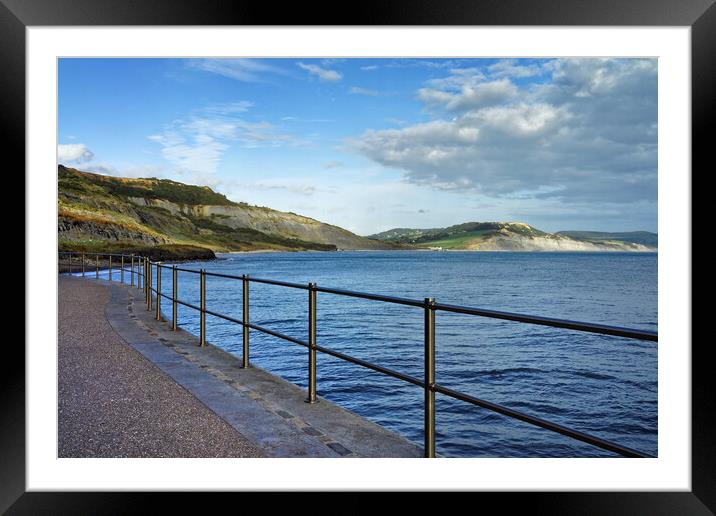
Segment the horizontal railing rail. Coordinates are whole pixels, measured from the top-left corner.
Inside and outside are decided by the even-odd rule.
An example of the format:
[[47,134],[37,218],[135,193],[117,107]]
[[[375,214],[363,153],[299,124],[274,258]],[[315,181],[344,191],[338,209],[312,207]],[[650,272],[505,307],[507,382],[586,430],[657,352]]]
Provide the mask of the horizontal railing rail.
[[[435,311],[442,311],[500,319],[581,331],[648,341],[657,341],[658,337],[655,332],[605,325],[527,315],[518,313],[504,312],[478,308],[439,303],[434,306]],[[316,291],[319,292],[369,300],[373,300],[416,307],[423,307],[425,302],[412,299],[316,286]],[[250,277],[249,282],[261,283],[305,290],[310,290],[307,285],[260,278]],[[209,272],[205,272],[206,276],[242,280],[241,276]],[[197,270],[176,267],[178,271],[199,274]]]
[[[108,261],[109,279],[112,280],[112,258],[119,258],[121,282],[124,282],[124,272],[131,272],[131,286],[137,274],[136,286],[144,291],[148,312],[155,308],[155,318],[162,321],[161,299],[172,302],[172,329],[178,329],[177,305],[183,306],[200,312],[200,346],[206,346],[206,314],[242,326],[243,347],[242,364],[244,368],[249,368],[249,330],[255,330],[304,347],[308,349],[308,403],[316,403],[316,353],[320,352],[417,386],[424,390],[424,448],[426,457],[435,457],[435,392],[574,439],[626,457],[650,457],[650,455],[610,441],[491,402],[467,394],[436,383],[435,378],[435,314],[440,311],[537,325],[644,341],[658,342],[658,334],[651,331],[537,316],[449,304],[438,303],[430,297],[422,301],[406,298],[316,286],[315,283],[302,284],[242,275],[240,276],[186,268],[151,261],[146,257],[125,254],[60,252],[60,257],[69,257],[71,273],[73,257],[80,257],[82,276],[86,274],[87,257],[94,257],[95,277],[99,277],[99,260],[102,256]],[[422,379],[388,368],[318,345],[316,339],[317,315],[317,295],[321,293],[421,308],[424,312],[424,375]],[[249,288],[250,282],[304,290],[308,292],[308,340],[302,340],[251,322],[249,316],[250,311]],[[242,281],[242,319],[206,309],[206,277],[212,277]],[[178,299],[178,272],[197,274],[200,281],[200,306]],[[162,270],[170,270],[172,275],[172,296],[162,293]]]

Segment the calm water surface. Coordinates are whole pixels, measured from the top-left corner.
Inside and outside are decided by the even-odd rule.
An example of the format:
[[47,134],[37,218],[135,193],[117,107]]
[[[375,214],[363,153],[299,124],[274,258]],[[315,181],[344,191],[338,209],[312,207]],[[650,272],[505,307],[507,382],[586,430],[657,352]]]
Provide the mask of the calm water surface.
[[[419,299],[432,296],[441,302],[657,331],[657,255],[632,253],[407,252],[269,253],[221,255],[222,260],[181,265],[186,268],[273,279]],[[437,312],[437,351],[436,374],[439,384],[652,454],[657,455],[657,344],[477,317]],[[423,373],[423,316],[422,309],[318,293],[318,344],[419,378]],[[570,457],[611,456],[608,452],[438,394],[437,403],[437,452],[445,457]],[[418,387],[318,353],[317,394],[393,430],[422,446],[423,432],[423,391]],[[251,322],[307,341],[307,291],[251,283]],[[251,363],[306,388],[307,351],[302,347],[253,330],[251,334]],[[207,277],[207,308],[241,319],[241,282]],[[241,327],[207,315],[208,341],[241,356]],[[199,275],[179,272],[179,299],[199,305]],[[180,305],[179,322],[185,329],[198,335],[198,313]],[[165,293],[169,293],[171,282],[164,280]]]

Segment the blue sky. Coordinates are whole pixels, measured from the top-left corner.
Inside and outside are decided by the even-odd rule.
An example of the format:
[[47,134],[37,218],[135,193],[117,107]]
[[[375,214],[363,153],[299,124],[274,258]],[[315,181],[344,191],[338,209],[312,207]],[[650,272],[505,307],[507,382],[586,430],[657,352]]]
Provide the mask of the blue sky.
[[657,60],[651,59],[76,59],[59,60],[58,162],[84,170],[123,177],[156,177],[209,186],[235,200],[303,214],[365,235],[398,227],[442,227],[469,221],[522,221],[548,231],[575,229],[614,231],[657,230]]

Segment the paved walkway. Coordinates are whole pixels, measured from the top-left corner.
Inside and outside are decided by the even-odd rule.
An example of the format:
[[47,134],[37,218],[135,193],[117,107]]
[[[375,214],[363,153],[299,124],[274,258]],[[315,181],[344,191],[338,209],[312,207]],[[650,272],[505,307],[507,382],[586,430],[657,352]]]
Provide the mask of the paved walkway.
[[59,457],[262,457],[262,451],[125,342],[110,325],[104,312],[110,299],[110,290],[106,285],[76,278],[59,277],[58,377],[59,399],[58,415]]
[[[59,456],[64,457],[104,456],[110,457],[421,457],[423,449],[400,436],[320,397],[320,404],[306,404],[304,390],[254,365],[244,370],[238,358],[210,344],[199,348],[197,337],[181,329],[174,332],[166,321],[156,321],[154,310],[148,311],[142,290],[117,282],[61,276],[59,282]],[[163,317],[172,308],[165,300]]]

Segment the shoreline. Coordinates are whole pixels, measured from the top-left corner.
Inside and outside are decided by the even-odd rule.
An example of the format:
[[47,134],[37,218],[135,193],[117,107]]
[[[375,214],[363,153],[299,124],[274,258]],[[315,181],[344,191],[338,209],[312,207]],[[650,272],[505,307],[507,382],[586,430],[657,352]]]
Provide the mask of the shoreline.
[[547,253],[558,254],[636,254],[658,254],[658,249],[638,250],[611,250],[607,249],[601,250],[514,250],[503,249],[501,250],[493,249],[488,250],[474,249],[444,249],[440,250],[423,248],[416,248],[412,249],[356,249],[336,251],[302,250],[287,251],[271,249],[263,250],[241,251],[217,251],[215,255],[253,254],[276,253],[350,253],[358,252],[363,253],[373,252],[376,253],[388,252],[392,253],[413,252],[431,252],[440,253],[447,252],[470,253],[528,253],[543,254]]
[[[188,263],[213,261],[226,259],[231,255],[251,255],[285,253],[376,253],[402,253],[411,252],[430,253],[505,253],[536,254],[572,254],[587,255],[610,254],[648,255],[653,254],[658,255],[658,249],[643,250],[600,250],[596,251],[576,250],[489,250],[463,249],[444,249],[440,250],[421,248],[413,249],[359,249],[336,251],[304,250],[287,251],[274,249],[243,251],[215,251],[213,257],[204,258],[193,256],[182,257],[178,256],[163,260],[152,260],[164,263]],[[58,273],[75,273],[81,266],[81,260],[76,256],[71,260],[72,266],[66,257],[58,258]],[[87,274],[94,273],[96,265],[93,259],[88,258],[86,270]],[[100,271],[106,271],[110,262],[105,258],[101,258],[99,264]],[[113,268],[119,273],[118,264]],[[90,256],[94,253],[85,253]]]
[[331,252],[329,251],[307,250],[286,251],[273,249],[268,249],[264,250],[239,251],[215,251],[215,255],[231,254],[229,255],[238,254],[248,254],[271,253],[278,253],[301,252]]

